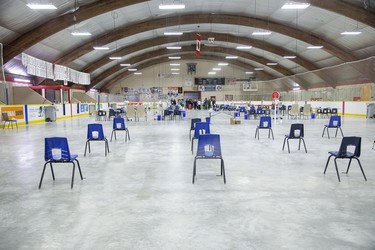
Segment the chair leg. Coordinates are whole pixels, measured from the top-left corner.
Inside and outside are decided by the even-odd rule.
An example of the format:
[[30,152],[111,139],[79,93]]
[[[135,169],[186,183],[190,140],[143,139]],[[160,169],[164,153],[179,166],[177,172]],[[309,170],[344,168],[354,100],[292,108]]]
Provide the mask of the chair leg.
[[[255,131],[255,137],[253,138],[257,138],[257,134],[259,133],[259,128],[257,127]],[[258,135],[258,139],[259,141],[259,137]]]
[[287,137],[285,137],[284,140],[282,150],[284,150],[285,144]]
[[299,145],[298,150],[300,150],[301,140],[303,138],[299,138]]
[[224,183],[225,185],[226,183],[226,177],[225,172],[224,161],[225,160],[221,159],[221,166],[222,172]]
[[367,181],[367,179],[362,167],[362,166],[359,159],[357,158],[355,158],[358,162],[361,170],[364,177],[365,181]]
[[194,160],[193,171],[192,183],[193,185],[195,181],[196,169],[196,159],[197,161],[196,157]]
[[348,174],[349,169],[352,161],[352,158],[350,158],[347,169],[345,173]]
[[[112,142],[112,138],[114,133],[115,133],[115,130],[112,130],[111,137],[110,141]],[[115,135],[115,139],[116,141],[116,137]]]
[[333,155],[330,155],[327,160],[327,162],[324,170],[324,174],[325,174],[330,160],[332,156]]
[[39,185],[39,190],[41,187],[42,183],[45,171],[46,167],[46,166],[48,163],[47,161],[44,165],[41,177]]
[[272,128],[270,128],[270,132],[271,130],[273,140],[274,140],[274,136]]
[[290,153],[290,147],[289,142],[289,138],[287,139],[288,153]]
[[327,126],[327,134],[329,139],[330,139],[329,130]]
[[86,156],[86,153],[87,147],[89,143],[89,141],[86,141],[85,149],[84,156]]
[[269,129],[268,138],[270,138],[271,129],[269,127],[268,131]]
[[189,138],[191,142],[191,131],[193,130],[190,130],[189,133]]
[[342,137],[344,137],[341,127],[339,127]]
[[54,181],[55,179],[52,163],[50,161],[50,166],[53,179]]
[[[130,134],[128,129],[126,129],[127,138],[129,139],[130,142]],[[126,139],[126,141],[127,141],[127,140]]]
[[374,149],[375,144],[375,140],[373,143],[372,149]]
[[82,172],[80,166],[80,164],[78,160],[76,160],[78,168],[80,175],[82,181],[83,179],[83,177]]
[[337,127],[336,130],[335,135],[335,139],[337,136],[337,134],[339,127]]
[[307,149],[305,143],[304,138],[302,138],[303,144],[304,144],[305,152],[306,153],[307,153]]
[[75,165],[74,161],[73,163],[72,161],[73,167],[72,175],[71,186],[71,190],[73,188],[74,180]]
[[336,171],[339,182],[341,182],[339,174],[337,164],[337,160],[336,162],[337,158],[334,159],[335,167]]

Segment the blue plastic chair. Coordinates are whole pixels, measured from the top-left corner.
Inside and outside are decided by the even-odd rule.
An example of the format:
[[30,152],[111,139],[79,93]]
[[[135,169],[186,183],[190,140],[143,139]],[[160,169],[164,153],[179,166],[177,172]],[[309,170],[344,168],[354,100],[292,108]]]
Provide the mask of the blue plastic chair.
[[39,185],[39,190],[41,187],[46,167],[49,163],[53,179],[55,182],[55,178],[52,163],[73,163],[73,169],[71,183],[71,188],[73,188],[74,181],[75,165],[75,161],[77,164],[80,175],[82,181],[83,178],[79,162],[77,158],[79,156],[74,154],[70,154],[67,138],[63,137],[53,137],[49,138],[45,138],[45,162]]
[[329,128],[336,128],[335,138],[336,136],[337,138],[337,133],[339,128],[343,138],[344,136],[341,127],[341,116],[334,115],[336,116],[330,116],[329,124],[324,126],[323,133],[322,132],[322,137],[323,137],[326,130],[327,130],[327,134],[329,139],[330,137],[329,132]]
[[274,139],[274,135],[272,129],[271,117],[269,116],[262,116],[260,119],[260,123],[257,127],[255,133],[255,138],[258,138],[259,141],[259,130],[262,129],[267,129],[269,133],[268,134],[268,138],[270,138],[271,133],[272,135],[273,141]]
[[189,134],[189,138],[191,141],[191,131],[194,131],[195,129],[195,123],[200,122],[201,122],[201,118],[194,118],[192,119],[191,120],[191,124]]
[[256,111],[257,116],[259,116],[259,117],[263,115],[264,113],[263,109],[260,107],[258,107]]
[[93,141],[104,141],[105,145],[105,156],[107,156],[107,151],[109,154],[109,148],[108,141],[104,135],[103,128],[102,124],[88,124],[87,139],[86,143],[84,156],[86,156],[86,151],[88,146],[89,152],[90,153],[91,153],[90,142]]
[[204,134],[210,134],[210,124],[206,122],[196,122],[195,125],[194,135],[191,141],[191,150],[193,155],[193,148],[194,140],[199,138],[199,135]]
[[288,151],[290,154],[290,150],[289,141],[291,139],[298,139],[299,141],[299,145],[298,150],[300,150],[301,141],[302,141],[304,145],[305,151],[307,154],[307,151],[304,139],[304,124],[291,124],[290,134],[286,135],[285,136],[282,150],[284,150],[285,144],[287,141]]
[[[365,181],[367,181],[366,177],[359,159],[361,152],[361,137],[343,137],[339,150],[340,151],[335,151],[327,152],[331,155],[328,158],[325,168],[324,173],[325,175],[331,157],[335,157],[334,160],[337,176],[340,183],[340,176],[338,170],[337,163],[336,159],[349,159],[349,162],[346,173],[347,175],[352,161],[352,159],[353,159],[357,160]],[[348,149],[349,146],[355,147],[354,152],[349,152]]]
[[194,185],[196,173],[196,161],[199,159],[220,159],[221,161],[221,172],[220,176],[223,176],[224,184],[226,183],[224,161],[222,157],[220,139],[220,135],[216,134],[202,134],[204,135],[199,135],[198,141],[198,145],[197,154],[194,161],[192,182]]
[[110,141],[112,141],[113,134],[115,136],[115,140],[117,140],[116,136],[116,132],[119,131],[125,131],[125,140],[126,142],[128,138],[130,140],[129,130],[128,129],[125,125],[125,119],[119,116],[119,117],[114,118],[113,123],[113,129],[111,134],[111,138]]

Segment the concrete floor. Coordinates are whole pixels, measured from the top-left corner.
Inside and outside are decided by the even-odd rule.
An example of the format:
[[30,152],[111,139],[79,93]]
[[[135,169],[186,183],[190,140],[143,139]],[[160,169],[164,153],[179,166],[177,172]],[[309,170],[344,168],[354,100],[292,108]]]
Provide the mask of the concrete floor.
[[[305,136],[308,153],[297,150],[297,141],[291,141],[291,153],[281,150],[284,137],[294,120],[283,119],[274,124],[275,140],[267,139],[267,131],[261,131],[260,140],[253,139],[258,120],[242,120],[241,125],[229,125],[229,116],[222,114],[212,117],[211,132],[220,134],[228,184],[223,184],[219,161],[198,161],[196,184],[191,184],[193,161],[188,134],[191,118],[208,116],[206,111],[189,111],[185,120],[165,121],[154,121],[151,116],[149,121],[128,122],[131,140],[126,143],[122,134],[114,141],[110,142],[110,154],[105,158],[103,143],[93,143],[91,155],[83,157],[87,125],[95,120],[91,117],[82,117],[12,129],[0,130],[1,153],[0,186],[0,249],[220,249],[375,249],[375,183],[374,152],[371,148],[374,139],[375,120],[345,117],[342,122],[345,136],[354,135],[362,137],[362,150],[361,161],[368,179],[364,179],[355,161],[348,175],[341,174],[341,184],[337,179],[332,161],[325,176],[323,172],[329,151],[338,150],[342,138],[321,138],[321,132],[328,119],[298,120],[305,124]],[[74,188],[70,189],[71,165],[55,166],[56,181],[52,182],[51,171],[47,168],[42,188],[37,189],[44,162],[44,138],[52,136],[68,136],[71,152],[78,154],[85,180],[80,180],[77,171]],[[103,121],[106,135],[110,137],[112,121]],[[339,163],[340,172],[346,170],[346,161]]]

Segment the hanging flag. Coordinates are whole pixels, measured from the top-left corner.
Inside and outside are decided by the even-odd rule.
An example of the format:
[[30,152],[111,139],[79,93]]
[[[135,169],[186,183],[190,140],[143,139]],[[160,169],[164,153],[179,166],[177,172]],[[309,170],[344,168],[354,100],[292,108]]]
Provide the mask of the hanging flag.
[[196,36],[196,56],[198,57],[200,56],[201,42],[201,35],[197,33]]

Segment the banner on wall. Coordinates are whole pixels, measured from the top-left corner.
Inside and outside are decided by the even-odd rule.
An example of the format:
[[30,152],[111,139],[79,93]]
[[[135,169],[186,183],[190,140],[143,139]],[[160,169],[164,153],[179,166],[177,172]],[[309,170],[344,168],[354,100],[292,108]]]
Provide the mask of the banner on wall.
[[28,106],[28,115],[30,120],[32,120],[38,118],[44,118],[45,114],[45,110],[44,106]]
[[9,118],[11,119],[15,118],[16,119],[25,119],[23,106],[12,106],[10,107],[1,107],[1,112],[3,113],[7,113]]
[[89,109],[88,104],[80,104],[80,111],[81,113],[86,112],[88,112]]

